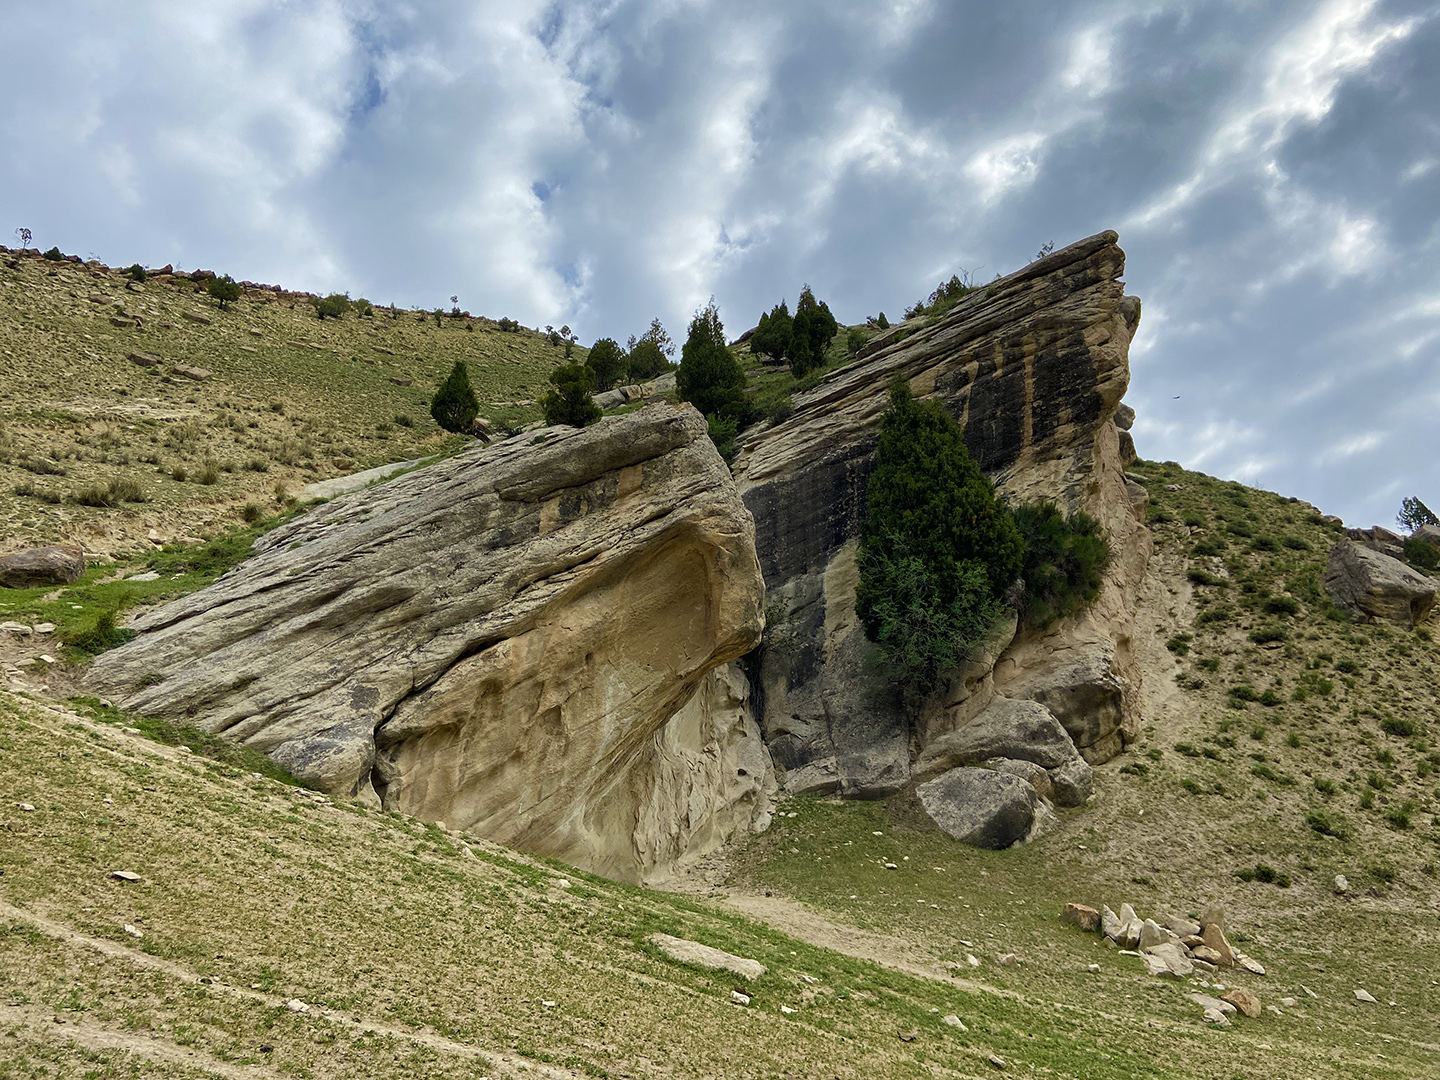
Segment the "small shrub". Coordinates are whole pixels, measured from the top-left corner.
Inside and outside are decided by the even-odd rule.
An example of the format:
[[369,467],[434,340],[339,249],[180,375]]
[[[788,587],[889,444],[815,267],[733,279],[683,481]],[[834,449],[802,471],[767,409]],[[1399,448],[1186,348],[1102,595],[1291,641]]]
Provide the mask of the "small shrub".
[[738,422],[732,417],[712,416],[707,417],[707,433],[723,460],[730,463],[737,452],[736,441],[738,434]]
[[1254,879],[1263,883],[1272,883],[1276,881],[1277,873],[1273,868],[1266,864],[1258,863],[1254,869]]
[[123,276],[129,277],[136,282],[141,283],[145,282],[148,276],[146,270],[137,263],[136,263],[122,271]]
[[1248,539],[1254,536],[1254,531],[1252,526],[1244,520],[1230,521],[1227,525],[1226,531],[1233,535]]
[[1273,707],[1282,704],[1285,700],[1284,696],[1278,692],[1275,688],[1267,688],[1260,696],[1258,700],[1261,705],[1268,707]]
[[1188,634],[1180,634],[1173,637],[1167,641],[1166,646],[1168,650],[1179,656],[1185,656],[1190,652],[1191,646],[1192,636]]
[[1361,809],[1368,810],[1373,808],[1375,804],[1375,791],[1368,789],[1363,791],[1358,804]]
[[56,262],[63,261],[64,255],[59,251],[58,246],[52,246],[52,248],[43,252],[42,257],[49,261]]
[[1412,816],[1415,812],[1418,804],[1415,799],[1407,799],[1402,803],[1395,806],[1384,813],[1384,819],[1394,828],[1398,830],[1409,830],[1412,826]]
[[1250,545],[1252,550],[1259,552],[1272,552],[1277,551],[1279,546],[1277,542],[1270,536],[1256,536]]
[[1141,762],[1132,762],[1120,767],[1119,773],[1138,776],[1144,776],[1148,774],[1148,766]]
[[1258,693],[1252,686],[1247,683],[1242,683],[1229,688],[1228,695],[1240,701],[1251,702],[1258,700]]
[[1201,787],[1195,780],[1187,778],[1181,781],[1181,786],[1189,793],[1193,795],[1197,795],[1201,793]]
[[115,501],[107,484],[97,483],[75,490],[72,494],[72,498],[77,504],[100,508],[107,508],[115,506]]
[[170,471],[171,478],[176,482],[185,482],[188,475],[186,468],[183,464],[175,464]]
[[1195,619],[1196,626],[1202,626],[1212,624],[1228,623],[1232,620],[1233,614],[1228,608],[1220,607],[1210,607],[1200,612]]
[[764,412],[764,419],[774,426],[784,422],[794,413],[793,401],[787,396],[772,403]]
[[318,298],[311,301],[318,318],[322,321],[326,318],[342,319],[352,306],[347,294],[333,293],[323,298]]
[[1404,559],[1412,565],[1425,570],[1433,570],[1440,566],[1440,549],[1428,542],[1412,537],[1404,540],[1403,551]]
[[1367,777],[1367,784],[1371,790],[1383,791],[1388,788],[1388,783],[1384,777],[1379,772],[1371,771]]
[[540,404],[547,427],[563,424],[583,428],[601,418],[601,411],[590,395],[595,383],[595,372],[583,364],[562,365],[550,374],[550,382],[556,387],[541,397]]
[[406,414],[396,414],[393,418],[394,424],[400,427],[411,428],[415,425],[413,418]]
[[1251,739],[1255,741],[1264,741],[1268,731],[1267,727],[1263,725],[1253,726],[1250,732]]
[[1286,745],[1292,748],[1299,748],[1302,744],[1302,740],[1298,733],[1294,732],[1290,732],[1286,738]]
[[1252,630],[1249,636],[1250,640],[1258,645],[1287,640],[1290,633],[1283,627],[1276,625],[1261,627]]
[[1336,786],[1333,780],[1327,778],[1317,777],[1312,781],[1317,792],[1326,797],[1333,796],[1336,790]]
[[247,502],[241,510],[241,515],[244,521],[251,523],[258,521],[262,517],[264,512],[260,506],[253,502]]
[[1274,615],[1295,616],[1299,611],[1299,604],[1295,599],[1289,596],[1282,595],[1270,597],[1263,602],[1263,610],[1268,614]]
[[[1020,607],[1026,625],[1033,629],[1043,629],[1059,619],[1083,609],[1097,598],[1110,556],[1109,546],[1096,519],[1080,511],[1065,517],[1051,501],[1019,505],[1012,514],[1024,546],[1020,573],[1025,585]],[[1174,642],[1183,638],[1182,644],[1191,640],[1189,635],[1180,635],[1171,642],[1171,649],[1181,655],[1186,653],[1174,648]]]
[[374,311],[373,306],[368,299],[361,297],[353,302],[353,306],[357,316],[367,318],[373,317]]
[[1284,547],[1294,550],[1303,551],[1308,551],[1312,550],[1311,545],[1304,539],[1291,535],[1286,535],[1281,542]]
[[1183,518],[1183,522],[1187,527],[1196,528],[1201,528],[1205,527],[1207,523],[1205,518],[1200,514],[1193,512],[1187,512]]
[[1175,751],[1185,756],[1194,758],[1200,756],[1200,751],[1196,749],[1193,745],[1187,742],[1181,742],[1174,744]]
[[1334,663],[1335,670],[1344,674],[1355,675],[1359,673],[1359,666],[1354,660],[1348,659],[1342,659]]
[[87,655],[94,655],[126,643],[137,635],[134,630],[117,628],[114,610],[105,609],[98,612],[94,617],[81,627],[61,635],[61,643]]
[[1199,660],[1199,666],[1203,669],[1210,672],[1217,672],[1220,666],[1220,659],[1217,657],[1210,657]]
[[1423,724],[1409,717],[1398,717],[1391,715],[1386,715],[1380,725],[1382,731],[1389,735],[1406,738],[1417,735],[1424,734],[1425,728]]
[[1200,568],[1191,568],[1187,573],[1188,580],[1194,584],[1211,587],[1225,587],[1227,581],[1220,577]]
[[269,462],[265,459],[261,457],[253,457],[245,463],[244,468],[248,471],[259,473],[268,472],[269,466]]
[[212,486],[218,483],[220,478],[220,469],[217,463],[211,460],[207,460],[203,464],[198,477],[199,482],[203,485]]

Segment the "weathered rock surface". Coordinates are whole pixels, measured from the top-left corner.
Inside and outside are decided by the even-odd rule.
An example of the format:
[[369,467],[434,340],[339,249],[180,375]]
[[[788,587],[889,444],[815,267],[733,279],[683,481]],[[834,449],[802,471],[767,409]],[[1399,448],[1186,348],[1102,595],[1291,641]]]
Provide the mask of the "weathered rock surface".
[[1437,585],[1436,580],[1419,573],[1397,559],[1349,540],[1341,540],[1331,548],[1324,584],[1326,592],[1336,605],[1366,619],[1383,619],[1411,629],[1427,618],[1435,604]]
[[1003,849],[1029,837],[1039,801],[1033,787],[1021,778],[985,769],[958,768],[914,789],[921,808],[933,823],[955,839],[972,846],[991,849]]
[[132,710],[183,716],[265,751],[313,786],[345,796],[373,786],[385,806],[623,878],[654,880],[683,858],[716,845],[732,829],[766,821],[775,787],[758,731],[746,713],[747,682],[737,670],[716,671],[753,648],[762,629],[762,589],[750,517],[694,409],[657,405],[583,429],[553,428],[540,446],[528,437],[482,447],[317,508],[260,539],[257,555],[207,589],[142,617],[137,639],[96,659],[89,683]]
[[74,545],[54,545],[27,549],[0,557],[0,587],[16,589],[36,588],[73,583],[84,574],[86,563],[82,549]]
[[754,959],[742,957],[696,942],[661,933],[652,933],[647,940],[672,959],[685,963],[693,963],[714,970],[725,970],[751,981],[765,975],[767,967]]
[[[767,627],[763,648],[747,662],[754,677],[761,727],[778,765],[792,774],[822,762],[833,789],[845,794],[884,794],[906,783],[913,755],[981,714],[996,694],[1046,703],[1091,763],[1112,757],[1138,731],[1138,669],[1131,648],[1136,593],[1148,560],[1151,539],[1124,481],[1120,433],[1114,419],[1128,380],[1128,346],[1139,320],[1139,302],[1123,293],[1124,258],[1113,233],[1101,233],[974,291],[934,322],[914,319],[872,338],[856,362],[826,376],[818,389],[796,396],[793,416],[747,434],[734,466],[735,478],[756,521],[758,555],[767,586]],[[1020,635],[1009,625],[991,654],[974,656],[912,726],[896,694],[871,660],[873,650],[855,616],[855,545],[889,382],[898,374],[908,379],[916,397],[937,399],[961,424],[971,453],[1010,500],[1053,499],[1065,512],[1084,510],[1102,521],[1115,554],[1097,603],[1044,633]]]
[[[1046,785],[1036,785],[1038,793],[1062,806],[1080,806],[1091,793],[1092,769],[1080,756],[1066,731],[1047,708],[1038,702],[994,697],[982,713],[961,728],[938,737],[921,752],[913,768],[918,778],[931,777],[957,767],[999,759],[1027,762],[1046,770]],[[1031,776],[1028,770],[1012,770]]]

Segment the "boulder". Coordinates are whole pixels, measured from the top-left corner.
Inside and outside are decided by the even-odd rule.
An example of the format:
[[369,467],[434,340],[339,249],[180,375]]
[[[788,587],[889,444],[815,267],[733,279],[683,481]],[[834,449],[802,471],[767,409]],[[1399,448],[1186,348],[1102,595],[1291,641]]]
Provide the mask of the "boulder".
[[1019,778],[985,769],[956,768],[914,790],[922,810],[932,822],[955,839],[972,846],[991,849],[1004,849],[1027,837],[1032,826],[1039,800],[1032,786]]
[[1057,768],[1048,771],[1055,805],[1063,807],[1076,807],[1084,804],[1091,795],[1093,787],[1093,769],[1085,760],[1078,756]]
[[160,358],[152,354],[143,352],[131,352],[128,356],[129,360],[138,366],[149,368],[159,367],[162,362]]
[[1435,603],[1437,586],[1435,579],[1419,573],[1397,559],[1348,540],[1340,540],[1331,548],[1324,584],[1326,592],[1336,605],[1366,620],[1383,619],[1409,629],[1427,619]]
[[1182,939],[1199,934],[1202,928],[1199,923],[1182,916],[1172,914],[1161,919],[1160,924],[1171,931]]
[[171,370],[172,375],[189,379],[193,381],[208,381],[213,374],[209,369],[181,364],[173,364]]
[[742,957],[696,942],[661,933],[653,933],[646,939],[667,956],[682,963],[690,963],[714,970],[725,970],[751,981],[760,978],[768,969],[757,960]]
[[1440,526],[1425,524],[1415,529],[1412,534],[1412,538],[1440,547]]
[[1246,1016],[1252,1018],[1258,1018],[1262,1011],[1260,999],[1252,992],[1243,988],[1234,988],[1223,995],[1223,1000],[1233,1005]]
[[1100,929],[1102,936],[1111,940],[1116,940],[1123,932],[1124,924],[1116,914],[1107,906],[1102,906],[1100,914]]
[[1113,660],[1106,650],[1092,652],[1070,663],[1055,663],[1032,674],[1014,686],[1004,685],[1003,691],[1014,696],[1026,698],[1045,706],[1064,728],[1080,753],[1089,763],[1100,764],[1116,755],[1130,739],[1125,725],[1130,684],[1115,672]]
[[1067,903],[1062,913],[1062,920],[1072,924],[1089,934],[1101,930],[1102,914],[1089,906],[1072,902]]
[[1050,800],[1054,794],[1049,774],[1045,769],[1029,761],[1020,761],[1004,758],[992,758],[983,763],[984,767],[1022,779],[1031,785],[1042,800]]
[[1123,431],[1130,431],[1136,418],[1135,410],[1129,405],[1122,402],[1115,411],[1114,420],[1117,427]]
[[312,786],[338,796],[374,791],[385,807],[628,880],[657,880],[684,859],[766,812],[768,758],[749,713],[747,681],[711,674],[755,647],[763,624],[762,591],[750,517],[694,408],[658,405],[582,428],[551,428],[542,444],[517,439],[480,447],[319,506],[258,540],[257,554],[208,588],[141,617],[135,641],[99,656],[86,675],[91,686],[124,707],[152,715],[178,716],[262,750]]
[[76,545],[52,545],[27,549],[0,557],[0,587],[15,589],[27,589],[69,584],[77,580],[84,574],[86,563],[82,549]]
[[1201,936],[1206,946],[1217,954],[1218,960],[1210,961],[1226,966],[1233,966],[1235,962],[1235,955],[1220,925],[1216,923],[1208,923],[1203,927]]
[[1004,758],[1027,761],[1046,769],[1056,769],[1076,760],[1077,751],[1068,734],[1047,707],[1035,701],[1019,701],[997,697],[974,719],[962,728],[938,738],[923,751],[915,763],[916,775],[931,775],[991,758]]
[[[1194,966],[1179,944],[1173,943],[1163,943],[1144,950],[1143,957],[1147,968],[1153,974],[1178,979],[1183,979],[1194,973]],[[1156,970],[1155,964],[1161,965],[1164,970]]]

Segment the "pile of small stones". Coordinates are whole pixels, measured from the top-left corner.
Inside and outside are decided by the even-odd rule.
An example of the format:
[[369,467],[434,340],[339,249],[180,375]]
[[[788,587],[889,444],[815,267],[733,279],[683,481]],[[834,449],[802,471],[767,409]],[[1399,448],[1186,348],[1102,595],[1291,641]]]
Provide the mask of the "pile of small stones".
[[[1226,938],[1224,907],[1218,903],[1208,904],[1200,913],[1199,921],[1175,915],[1143,920],[1130,904],[1122,904],[1118,914],[1105,905],[1099,910],[1077,903],[1069,903],[1065,908],[1061,918],[1087,932],[1097,932],[1120,948],[1121,954],[1139,957],[1150,975],[1182,981],[1193,974],[1202,980],[1225,969],[1237,969],[1261,976],[1267,974],[1262,964],[1235,949]],[[1249,990],[1233,988],[1217,999],[1204,995],[1192,995],[1202,1007],[1206,1021],[1224,1025],[1237,1010],[1247,1016],[1258,1017],[1262,1011],[1259,997]],[[1226,991],[1222,983],[1212,988]]]

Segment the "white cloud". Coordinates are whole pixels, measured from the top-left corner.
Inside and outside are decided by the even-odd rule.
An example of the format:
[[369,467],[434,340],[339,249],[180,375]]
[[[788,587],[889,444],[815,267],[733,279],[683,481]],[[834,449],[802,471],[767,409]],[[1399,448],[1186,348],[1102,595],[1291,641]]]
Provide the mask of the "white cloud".
[[976,193],[980,202],[988,205],[1014,189],[1028,186],[1037,178],[1046,137],[1034,131],[1007,137],[991,143],[972,154],[964,167],[964,173],[976,186]]

